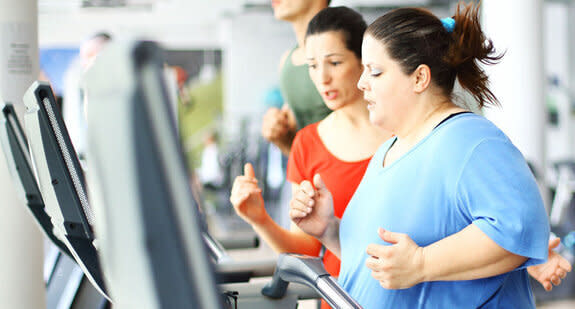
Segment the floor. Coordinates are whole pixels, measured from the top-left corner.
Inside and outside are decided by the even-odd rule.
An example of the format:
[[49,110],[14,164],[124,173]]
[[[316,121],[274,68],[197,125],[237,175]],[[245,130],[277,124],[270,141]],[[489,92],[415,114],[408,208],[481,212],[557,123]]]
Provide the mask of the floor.
[[557,301],[545,303],[537,306],[538,309],[574,309],[575,307],[575,300],[563,300],[561,301]]
[[[537,306],[537,309],[575,309],[575,300],[562,300],[564,301],[559,301],[549,302]],[[309,301],[300,301],[299,304],[298,309],[317,309],[317,305],[315,301],[311,301],[307,300]]]

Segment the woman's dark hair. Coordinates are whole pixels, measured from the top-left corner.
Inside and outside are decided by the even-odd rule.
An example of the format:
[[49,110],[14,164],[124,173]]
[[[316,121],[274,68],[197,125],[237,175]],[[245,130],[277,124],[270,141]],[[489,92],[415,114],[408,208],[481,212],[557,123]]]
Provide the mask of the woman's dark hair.
[[479,21],[479,7],[473,3],[466,5],[460,1],[453,19],[456,25],[451,33],[447,31],[441,20],[427,10],[416,8],[402,8],[391,11],[380,17],[369,26],[366,33],[383,44],[392,59],[398,61],[406,74],[411,74],[420,64],[426,64],[431,69],[432,82],[441,88],[446,96],[451,97],[456,77],[462,87],[471,93],[477,101],[480,107],[489,104],[499,105],[498,100],[488,87],[488,78],[478,63],[491,64],[497,63],[504,54],[496,54],[492,41],[487,39],[481,29]]
[[347,7],[340,6],[338,7],[328,7],[323,9],[315,15],[309,23],[307,29],[306,38],[311,35],[324,33],[330,31],[340,32],[344,35],[346,47],[350,51],[354,52],[357,58],[361,60],[361,50],[363,35],[367,27],[367,25],[361,14]]

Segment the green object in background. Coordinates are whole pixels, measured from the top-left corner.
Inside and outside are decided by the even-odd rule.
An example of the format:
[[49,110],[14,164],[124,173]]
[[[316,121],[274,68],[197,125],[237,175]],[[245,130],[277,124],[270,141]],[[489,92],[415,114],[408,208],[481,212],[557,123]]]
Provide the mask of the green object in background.
[[195,168],[199,167],[204,137],[208,131],[213,130],[218,131],[218,122],[221,117],[223,109],[223,97],[222,74],[218,73],[212,81],[205,83],[193,83],[188,87],[183,90],[183,94],[178,103],[178,113],[180,129],[180,134],[189,165]]

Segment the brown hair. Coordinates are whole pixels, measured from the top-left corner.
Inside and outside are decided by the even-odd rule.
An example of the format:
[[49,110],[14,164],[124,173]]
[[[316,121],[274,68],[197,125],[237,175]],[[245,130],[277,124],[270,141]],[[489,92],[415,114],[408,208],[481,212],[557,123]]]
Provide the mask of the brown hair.
[[440,88],[446,96],[451,98],[455,80],[457,77],[462,87],[471,93],[481,107],[487,104],[499,105],[498,100],[488,87],[488,77],[477,62],[488,64],[495,64],[502,58],[503,54],[495,55],[495,49],[491,40],[487,39],[481,29],[479,21],[479,6],[472,3],[467,4],[460,2],[453,18],[455,26],[452,32],[448,32],[440,19],[427,10],[416,8],[401,8],[393,10],[380,17],[369,26],[365,33],[378,40],[384,45],[391,58],[399,62],[404,72],[410,75],[420,64],[426,64],[431,69],[432,82]]
[[334,31],[342,33],[344,37],[346,48],[354,53],[357,58],[361,59],[362,38],[367,27],[367,25],[361,14],[348,7],[341,6],[339,7],[328,7],[323,9],[312,18],[309,23],[306,34],[306,38],[312,35],[326,33],[324,32]]

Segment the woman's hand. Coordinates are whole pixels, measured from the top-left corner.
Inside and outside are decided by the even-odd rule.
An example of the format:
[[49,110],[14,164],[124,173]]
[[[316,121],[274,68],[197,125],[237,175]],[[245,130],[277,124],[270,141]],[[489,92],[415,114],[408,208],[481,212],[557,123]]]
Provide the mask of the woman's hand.
[[555,251],[553,249],[557,247],[560,242],[560,238],[555,238],[549,242],[549,253],[547,263],[527,267],[528,273],[542,285],[546,291],[550,291],[554,286],[560,285],[562,280],[572,268],[569,262]]
[[333,201],[332,196],[321,179],[320,174],[314,175],[314,184],[306,180],[302,182],[294,193],[291,201],[289,215],[293,222],[302,230],[308,234],[322,240],[335,217],[333,207]]
[[366,261],[366,266],[372,270],[372,276],[379,281],[381,286],[387,289],[402,289],[409,288],[423,281],[422,271],[424,265],[423,248],[418,246],[407,234],[390,232],[379,227],[378,234],[381,239],[391,244],[387,246],[376,244],[370,244],[367,248],[366,252],[370,256]]
[[265,209],[264,202],[252,165],[248,162],[244,167],[244,175],[237,176],[234,181],[231,192],[230,200],[236,212],[242,219],[251,224],[262,224],[268,215]]

